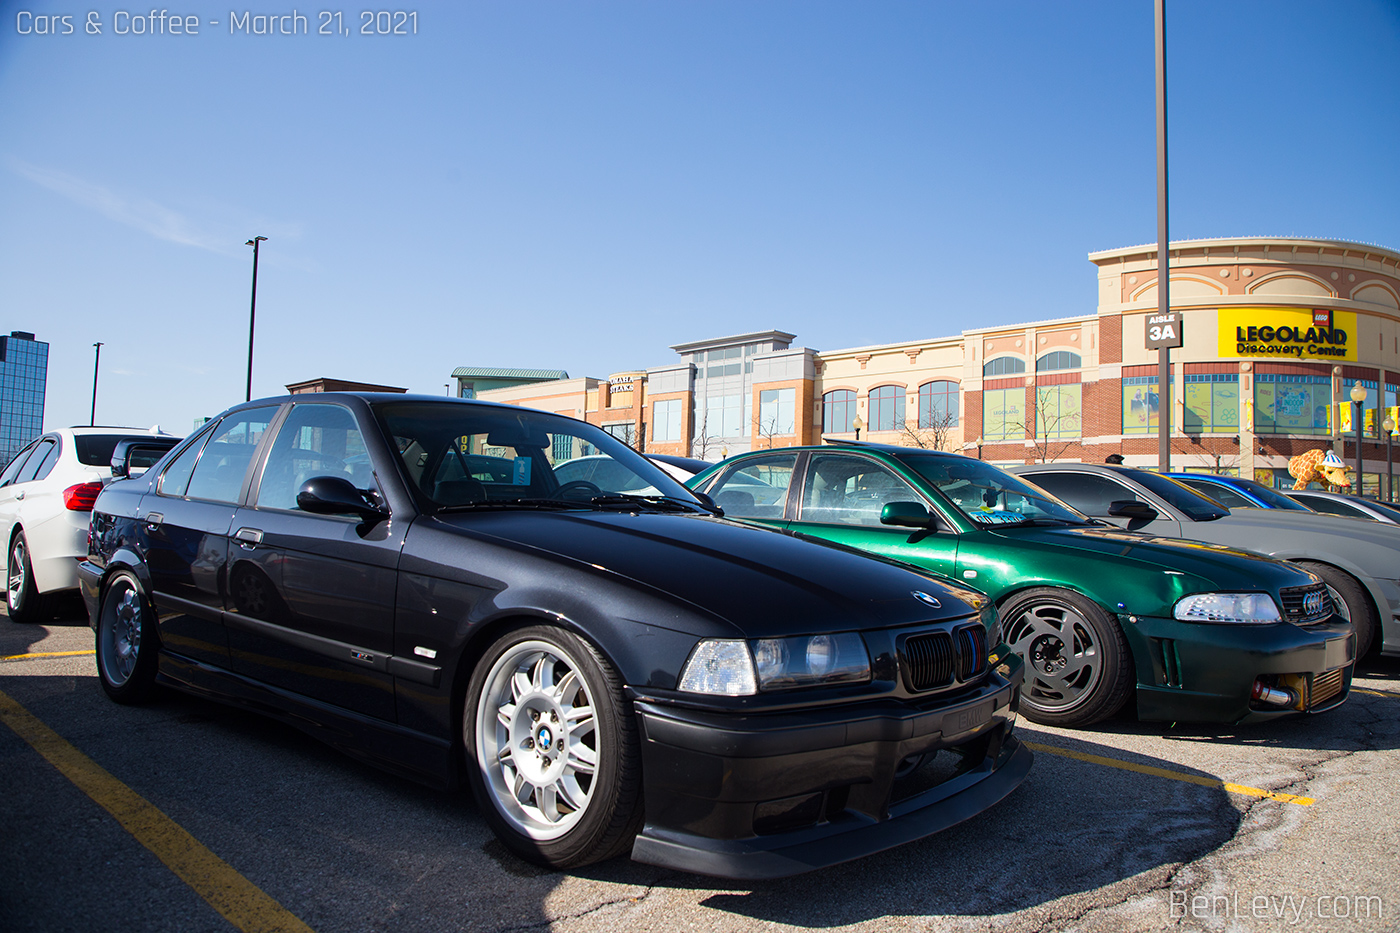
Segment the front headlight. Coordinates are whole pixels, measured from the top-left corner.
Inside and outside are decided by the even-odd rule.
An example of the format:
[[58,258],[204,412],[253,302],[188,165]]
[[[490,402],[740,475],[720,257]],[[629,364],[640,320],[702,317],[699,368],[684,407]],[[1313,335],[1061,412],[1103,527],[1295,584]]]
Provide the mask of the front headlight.
[[678,687],[683,691],[715,695],[746,696],[757,692],[820,685],[869,682],[871,676],[870,661],[863,639],[857,633],[839,633],[776,639],[760,639],[749,642],[734,640],[706,640],[699,643],[684,666]]
[[1185,597],[1175,604],[1173,616],[1178,620],[1192,622],[1217,623],[1267,624],[1282,621],[1278,606],[1269,595],[1258,593],[1204,593]]
[[994,651],[1002,640],[1001,623],[996,605],[989,598],[981,608],[981,620],[987,632],[987,645],[989,651]]

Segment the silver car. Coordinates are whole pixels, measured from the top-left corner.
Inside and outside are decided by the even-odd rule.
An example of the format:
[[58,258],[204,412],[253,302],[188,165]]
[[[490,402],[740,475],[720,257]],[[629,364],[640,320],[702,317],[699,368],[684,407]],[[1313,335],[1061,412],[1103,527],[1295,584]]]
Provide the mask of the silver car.
[[1400,506],[1355,496],[1315,490],[1289,491],[1285,495],[1317,512],[1378,522],[1394,525],[1400,524]]
[[1243,508],[1230,510],[1177,481],[1149,471],[1101,464],[1045,463],[1010,468],[1086,515],[1141,533],[1194,540],[1245,549],[1295,563],[1317,574],[1327,583],[1341,611],[1350,618],[1357,634],[1357,658],[1364,656],[1378,641],[1381,654],[1400,655],[1400,527],[1304,512]]

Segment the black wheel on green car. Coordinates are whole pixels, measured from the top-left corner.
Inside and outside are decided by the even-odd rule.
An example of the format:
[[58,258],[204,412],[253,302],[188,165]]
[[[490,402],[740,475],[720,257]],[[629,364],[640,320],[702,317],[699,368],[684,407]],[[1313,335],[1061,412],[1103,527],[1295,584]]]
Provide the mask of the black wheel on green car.
[[149,700],[155,693],[159,639],[150,605],[134,576],[125,571],[116,573],[105,587],[99,614],[96,635],[96,656],[100,682],[107,695],[117,703],[136,704]]
[[7,613],[13,622],[27,624],[46,622],[52,614],[51,599],[38,591],[25,535],[22,530],[16,533],[12,541],[7,566]]
[[469,777],[481,813],[501,841],[519,857],[556,869],[569,869],[627,853],[642,823],[641,756],[637,731],[615,669],[592,645],[570,632],[553,626],[526,626],[509,631],[495,641],[478,661],[468,684],[462,721]]
[[1115,621],[1097,603],[1075,592],[1041,586],[1015,595],[1000,608],[1005,643],[1025,661],[1025,678],[1021,692],[1020,711],[1033,722],[1059,726],[1086,726],[1115,714],[1127,700],[1132,686],[1131,658],[1124,636]]
[[1378,627],[1378,619],[1364,588],[1357,580],[1344,571],[1330,565],[1307,561],[1296,561],[1297,565],[1320,576],[1326,584],[1336,606],[1336,612],[1352,623],[1356,639],[1356,659],[1360,660],[1368,654],[1373,644],[1375,633]]

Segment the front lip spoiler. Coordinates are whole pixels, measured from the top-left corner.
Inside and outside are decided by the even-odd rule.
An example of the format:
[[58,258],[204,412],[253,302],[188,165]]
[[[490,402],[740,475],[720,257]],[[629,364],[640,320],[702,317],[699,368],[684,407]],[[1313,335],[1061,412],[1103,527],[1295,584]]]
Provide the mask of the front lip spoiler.
[[891,808],[891,818],[878,822],[855,815],[801,832],[766,839],[718,840],[646,825],[633,844],[632,858],[639,862],[729,879],[757,880],[787,877],[861,858],[938,833],[985,810],[1009,795],[1025,779],[1034,758],[1031,752],[1014,734],[1006,736],[998,759],[904,803],[911,809]]

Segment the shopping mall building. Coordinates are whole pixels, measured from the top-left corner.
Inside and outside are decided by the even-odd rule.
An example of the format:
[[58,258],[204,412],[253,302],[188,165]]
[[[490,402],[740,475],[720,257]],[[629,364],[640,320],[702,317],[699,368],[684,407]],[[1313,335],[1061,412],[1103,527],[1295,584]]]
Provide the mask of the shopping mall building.
[[1147,318],[1158,311],[1156,246],[1130,247],[1089,254],[1099,276],[1095,313],[1063,319],[971,329],[954,336],[829,351],[791,345],[796,335],[777,330],[674,345],[676,363],[609,376],[536,382],[476,393],[482,398],[556,411],[591,421],[642,450],[715,460],[747,449],[855,438],[956,450],[1004,464],[1057,460],[1099,461],[1116,452],[1130,465],[1157,467],[1158,415],[1170,412],[1172,468],[1249,475],[1288,486],[1287,459],[1306,450],[1330,446],[1350,462],[1355,456],[1349,392],[1358,383],[1366,389],[1363,455],[1370,488],[1387,463],[1380,404],[1400,423],[1400,252],[1347,241],[1292,238],[1235,238],[1173,242],[1170,259],[1170,309],[1181,312],[1184,346],[1171,352],[1171,383],[1164,394],[1158,384],[1158,351],[1146,349]]

